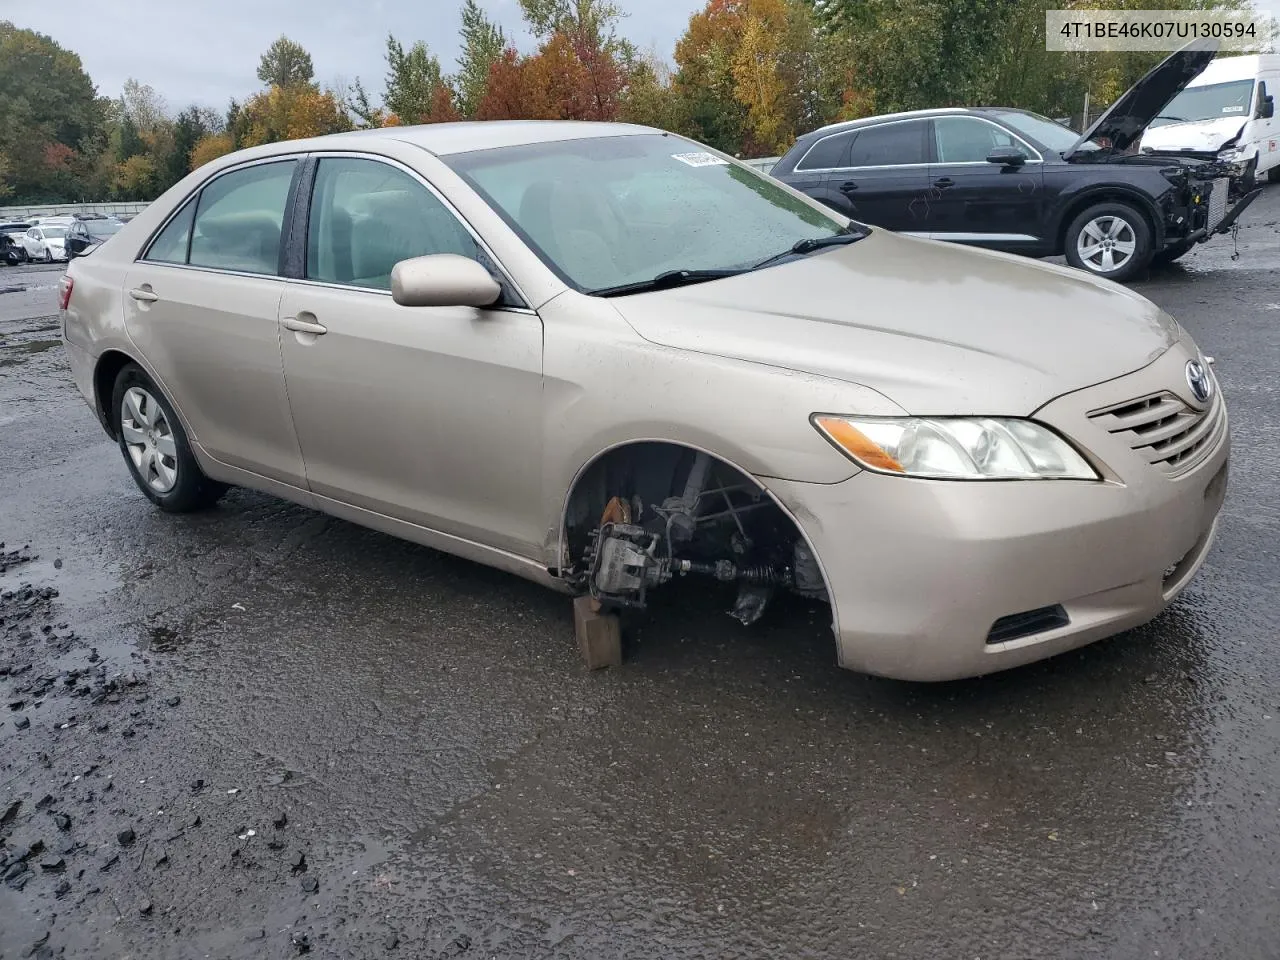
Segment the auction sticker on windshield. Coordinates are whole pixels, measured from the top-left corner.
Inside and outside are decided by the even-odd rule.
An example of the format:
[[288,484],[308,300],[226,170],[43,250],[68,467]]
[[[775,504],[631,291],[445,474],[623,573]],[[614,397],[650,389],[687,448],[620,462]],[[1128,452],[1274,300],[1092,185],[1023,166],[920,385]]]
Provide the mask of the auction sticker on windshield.
[[728,165],[728,161],[717,157],[707,152],[690,152],[692,153],[673,154],[673,158],[692,167],[699,167],[715,165]]

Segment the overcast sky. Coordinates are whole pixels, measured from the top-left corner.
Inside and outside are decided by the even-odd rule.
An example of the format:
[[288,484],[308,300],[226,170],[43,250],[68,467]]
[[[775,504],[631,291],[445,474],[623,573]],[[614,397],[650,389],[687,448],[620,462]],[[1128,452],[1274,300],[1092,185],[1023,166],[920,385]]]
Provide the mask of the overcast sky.
[[[450,72],[458,50],[459,0],[0,0],[0,17],[47,34],[79,55],[102,95],[118,97],[125,79],[131,76],[156,88],[174,111],[193,102],[222,109],[231,97],[242,99],[259,88],[255,73],[260,55],[281,32],[302,43],[311,52],[318,80],[324,85],[361,78],[370,94],[378,97],[383,91],[385,38],[390,31],[406,45],[423,39]],[[628,14],[621,31],[643,50],[654,49],[668,61],[693,12],[705,6],[705,0],[619,0]],[[524,51],[533,45],[523,29],[517,0],[477,0]],[[1280,17],[1280,0],[1255,0],[1257,8]]]
[[[385,38],[390,31],[406,46],[423,39],[450,72],[457,54],[460,0],[82,0],[0,0],[0,18],[48,35],[79,55],[101,95],[118,96],[125,79],[131,76],[156,88],[174,111],[191,102],[222,108],[230,97],[243,98],[260,87],[255,74],[260,54],[283,32],[310,51],[318,80],[323,84],[360,77],[371,95],[381,95],[385,73]],[[670,60],[676,39],[684,32],[691,14],[705,5],[705,0],[621,0],[628,14],[621,31],[644,51],[654,46],[662,57]],[[518,0],[476,0],[523,50],[533,45],[523,30]]]

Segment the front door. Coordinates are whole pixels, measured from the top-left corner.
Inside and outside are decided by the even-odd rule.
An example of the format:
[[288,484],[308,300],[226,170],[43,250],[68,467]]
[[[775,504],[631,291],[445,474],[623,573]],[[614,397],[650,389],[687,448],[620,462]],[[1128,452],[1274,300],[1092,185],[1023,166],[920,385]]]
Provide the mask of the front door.
[[[1035,247],[1044,243],[1044,215],[1043,166],[1033,149],[1015,138],[1009,131],[987,120],[970,116],[946,116],[932,120],[935,158],[929,169],[928,233],[934,238],[1010,250]],[[1019,167],[988,163],[987,158],[994,149],[1010,147],[1020,150],[1028,162]]]
[[316,495],[527,556],[535,554],[545,537],[540,515],[542,326],[538,315],[522,307],[408,307],[397,305],[389,294],[391,270],[399,260],[445,252],[485,260],[473,236],[442,201],[413,174],[373,158],[323,157],[318,161],[306,239],[305,279],[289,283],[280,308],[285,379],[310,488]]
[[929,129],[927,120],[891,122],[858,129],[844,168],[830,171],[826,193],[835,199],[832,205],[842,213],[858,221],[891,230],[911,233],[924,231],[928,177],[926,138]]
[[163,382],[160,387],[172,398],[194,439],[209,455],[226,463],[302,489],[306,483],[285,393],[279,343],[278,313],[285,282],[279,275],[282,227],[298,160],[288,159],[236,168],[213,179],[173,217],[127,274],[124,295],[126,329]]

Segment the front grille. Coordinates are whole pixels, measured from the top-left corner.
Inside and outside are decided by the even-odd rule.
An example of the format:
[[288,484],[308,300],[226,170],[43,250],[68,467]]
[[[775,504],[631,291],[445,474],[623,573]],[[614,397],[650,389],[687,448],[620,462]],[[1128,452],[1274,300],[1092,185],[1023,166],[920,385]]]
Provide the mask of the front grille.
[[997,644],[1011,641],[1068,625],[1070,621],[1065,609],[1059,604],[1026,612],[1004,616],[995,621],[986,640],[986,644]]
[[1195,467],[1213,448],[1225,427],[1225,407],[1216,389],[1207,410],[1196,410],[1170,392],[1164,392],[1093,412],[1089,418],[1109,432],[1121,438],[1148,461],[1173,476]]
[[1207,224],[1209,231],[1212,232],[1225,217],[1227,213],[1229,178],[1220,178],[1214,180],[1209,198]]

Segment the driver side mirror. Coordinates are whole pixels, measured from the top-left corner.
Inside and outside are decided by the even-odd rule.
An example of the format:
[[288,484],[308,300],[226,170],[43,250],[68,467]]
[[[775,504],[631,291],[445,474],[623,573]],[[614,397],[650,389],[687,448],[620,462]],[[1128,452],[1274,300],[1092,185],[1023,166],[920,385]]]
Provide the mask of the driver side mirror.
[[1259,119],[1271,119],[1274,115],[1274,95],[1268,95],[1263,98],[1259,108]]
[[391,290],[394,301],[402,306],[461,306],[484,307],[493,305],[501,296],[502,290],[500,285],[483,265],[474,260],[455,254],[437,254],[413,258],[396,263],[391,272]]
[[987,156],[987,162],[1015,168],[1024,165],[1027,159],[1024,153],[1016,147],[1008,146],[994,148]]
[[89,245],[89,241],[81,237],[71,237],[66,240],[66,248],[69,259],[76,256],[82,255]]

